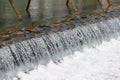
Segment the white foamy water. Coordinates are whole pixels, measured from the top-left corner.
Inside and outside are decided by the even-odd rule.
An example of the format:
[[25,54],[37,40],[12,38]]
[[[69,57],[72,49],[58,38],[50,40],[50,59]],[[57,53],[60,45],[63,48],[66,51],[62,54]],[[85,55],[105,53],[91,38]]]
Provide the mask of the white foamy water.
[[34,70],[27,74],[21,72],[17,75],[22,79],[20,80],[120,80],[120,38],[116,39],[112,39],[111,41],[107,42],[103,42],[102,45],[98,46],[94,48],[87,48],[82,52],[76,51],[74,55],[72,55],[65,57],[63,61],[57,65],[51,62],[46,66],[39,66],[38,69]]

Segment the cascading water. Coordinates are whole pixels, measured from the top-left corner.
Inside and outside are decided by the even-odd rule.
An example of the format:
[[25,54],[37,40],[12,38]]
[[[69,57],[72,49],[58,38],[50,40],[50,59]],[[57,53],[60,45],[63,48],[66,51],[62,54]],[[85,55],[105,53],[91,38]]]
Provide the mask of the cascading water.
[[73,54],[74,51],[78,50],[82,50],[82,48],[87,47],[93,47],[102,43],[102,41],[108,41],[112,38],[116,38],[120,33],[120,18],[118,17],[116,18],[111,18],[108,20],[97,22],[98,23],[89,24],[82,26],[78,26],[75,28],[71,30],[68,30],[61,32],[51,34],[42,36],[43,37],[35,38],[17,43],[4,47],[0,49],[0,80],[11,80],[12,77],[15,76],[16,72],[21,71],[26,71],[26,72],[34,68],[38,65],[43,64],[41,65],[45,65],[51,60],[56,63],[63,59],[64,56],[71,54]]

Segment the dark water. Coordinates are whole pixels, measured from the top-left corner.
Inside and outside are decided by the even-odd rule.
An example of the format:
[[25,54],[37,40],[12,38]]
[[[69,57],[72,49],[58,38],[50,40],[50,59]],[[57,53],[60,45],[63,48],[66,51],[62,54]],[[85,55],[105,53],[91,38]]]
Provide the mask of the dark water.
[[[19,21],[16,16],[9,2],[9,0],[0,0],[0,33],[3,32],[13,30],[20,29],[22,28],[31,26],[32,21],[33,22],[37,24],[43,24],[47,22],[56,21],[62,18],[66,17],[70,14],[72,10],[67,8],[65,4],[66,3],[65,1],[67,0],[32,0],[31,4],[30,5],[29,11],[31,16],[31,18],[28,18],[27,16],[27,12],[26,14],[25,8],[27,0],[14,0],[15,3],[17,7],[24,19],[22,22]],[[83,15],[89,14],[93,12],[100,7],[98,5],[96,2],[96,0],[74,0],[74,2],[76,5],[76,6]],[[118,6],[120,2],[119,0],[111,0],[112,3],[114,3],[114,6]]]

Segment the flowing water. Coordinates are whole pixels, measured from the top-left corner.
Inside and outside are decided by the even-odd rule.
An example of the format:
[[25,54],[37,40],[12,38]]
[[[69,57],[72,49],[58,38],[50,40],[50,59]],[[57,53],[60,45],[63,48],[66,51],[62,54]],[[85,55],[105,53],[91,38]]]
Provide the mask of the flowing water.
[[81,50],[85,47],[94,47],[102,43],[102,41],[108,41],[112,38],[116,38],[119,36],[120,32],[120,19],[119,17],[117,18],[110,18],[109,20],[98,22],[99,23],[88,24],[84,26],[79,26],[71,30],[68,30],[61,32],[45,35],[41,37],[37,38],[35,38],[18,43],[13,44],[2,48],[0,50],[0,80],[9,80],[14,76],[15,76],[18,71],[22,71],[27,72],[35,68],[39,65],[46,65],[51,60],[55,63],[57,64],[58,63],[62,60],[64,56],[71,55],[72,55],[74,51],[83,51]]
[[[57,65],[52,62],[49,62],[47,66],[43,66],[39,65],[38,68],[33,70],[29,72],[29,74],[23,72],[19,72],[18,75],[21,80],[120,80],[120,44],[120,37],[116,38],[118,39],[112,39],[109,41],[102,41],[104,42],[100,45],[92,48],[84,48],[82,52],[78,51],[74,52],[74,55],[71,55],[64,57],[64,60],[60,62],[62,63],[57,64]],[[16,78],[13,79],[16,80]]]
[[[120,17],[114,18],[114,17],[107,20],[90,24],[87,24],[83,26],[79,26],[79,22],[77,27],[71,30],[67,30],[62,32],[54,33],[46,35],[44,35],[41,37],[34,38],[21,42],[12,44],[8,46],[0,48],[0,80],[12,80],[13,77],[17,75],[15,74],[20,71],[26,72],[26,73],[35,68],[39,65],[46,65],[50,62],[48,61],[52,61],[57,64],[58,63],[62,60],[63,60],[63,57],[68,55],[72,55],[74,51],[82,51],[84,47],[95,47],[95,46],[100,44],[104,41],[108,41],[112,38],[116,38],[119,36],[120,32]],[[61,9],[61,5],[65,4],[64,0],[56,2],[53,0],[33,0],[31,5],[30,8],[31,19],[28,19],[25,13],[22,13],[22,16],[24,16],[24,24],[23,22],[22,26],[29,26],[30,24],[30,22],[39,22],[39,20],[42,20],[43,22],[52,18],[60,18],[68,15],[70,13],[69,12],[65,5]],[[16,25],[16,23],[19,23],[19,21],[17,21],[17,19],[7,0],[0,0],[0,23],[1,29],[0,27],[1,32],[4,31],[5,28],[10,29],[7,27],[10,27]],[[24,9],[24,8],[26,1],[22,0],[20,1],[16,0],[17,7],[19,7],[20,12],[25,12]],[[88,10],[86,11],[83,11],[83,13],[86,13],[90,11]],[[82,10],[86,9],[86,7],[81,7]],[[24,2],[23,5],[17,4],[19,3],[23,4],[22,3],[22,1]],[[78,4],[77,5],[78,2],[77,3],[76,1],[77,6],[82,6]],[[96,4],[95,6],[91,6],[94,8],[95,8]],[[92,9],[93,11],[95,10],[93,9]],[[38,6],[33,6],[36,5]],[[91,9],[90,12],[91,14]]]

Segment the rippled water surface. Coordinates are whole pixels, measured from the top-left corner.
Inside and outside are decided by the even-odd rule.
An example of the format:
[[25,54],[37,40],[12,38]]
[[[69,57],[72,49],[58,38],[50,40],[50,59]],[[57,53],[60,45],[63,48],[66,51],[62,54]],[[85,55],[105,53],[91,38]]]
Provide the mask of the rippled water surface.
[[[31,4],[30,5],[29,10],[31,17],[32,18],[28,18],[27,13],[25,10],[25,5],[26,7],[27,0],[14,0],[15,3],[17,7],[20,12],[20,13],[23,17],[24,18],[22,22],[19,21],[14,12],[9,2],[9,0],[0,0],[0,33],[3,32],[15,29],[20,29],[24,27],[28,27],[31,26],[32,21],[33,22],[37,24],[41,24],[52,21],[55,21],[67,16],[71,13],[72,10],[67,8],[65,4],[66,3],[65,0],[32,0]],[[84,13],[82,14],[87,14],[91,13],[97,9],[95,8],[99,8],[98,3],[97,5],[96,0],[78,0],[74,1],[74,2],[79,10],[79,12]],[[113,6],[118,6],[120,2],[119,0],[111,0],[112,3],[114,3]]]

